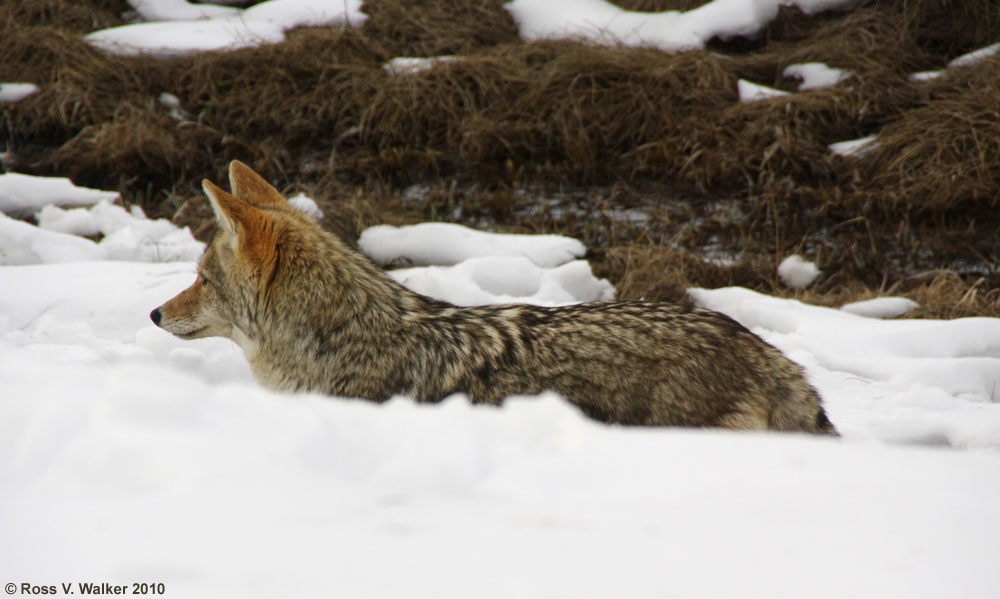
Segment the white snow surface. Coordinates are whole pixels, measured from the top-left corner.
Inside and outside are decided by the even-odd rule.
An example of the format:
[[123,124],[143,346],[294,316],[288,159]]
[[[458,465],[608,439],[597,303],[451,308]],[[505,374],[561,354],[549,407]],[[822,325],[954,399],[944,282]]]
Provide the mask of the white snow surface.
[[970,66],[980,62],[1000,52],[1000,42],[998,42],[957,57],[948,63],[948,68]]
[[[187,228],[180,229],[165,219],[149,220],[138,205],[128,210],[102,199],[92,207],[65,210],[54,205],[43,206],[37,215],[38,227],[0,214],[0,265],[17,265],[114,260],[161,262],[182,260],[193,261],[203,252],[204,244],[195,240]],[[82,237],[103,235],[99,243]]]
[[91,206],[103,200],[112,201],[118,197],[119,193],[75,186],[70,179],[59,177],[42,177],[17,173],[2,173],[0,177],[0,212],[10,216],[21,217],[30,216],[46,205],[69,206]]
[[425,57],[394,57],[382,66],[389,73],[395,75],[405,75],[416,74],[428,70],[441,63],[455,61],[458,57],[451,55],[441,55],[443,56]]
[[742,79],[737,80],[737,86],[740,102],[749,102],[790,95],[788,92],[769,87]]
[[870,135],[857,139],[838,142],[829,145],[828,149],[835,154],[847,157],[861,157],[878,147],[877,135]]
[[423,224],[398,227],[383,225],[372,227],[363,232],[357,242],[364,252],[379,263],[386,264],[404,258],[417,265],[453,265],[475,257],[522,256],[539,266],[552,267],[583,256],[586,252],[586,247],[576,239],[558,235],[526,235],[489,233],[450,223],[423,223]]
[[755,35],[777,16],[779,5],[795,6],[807,14],[845,7],[852,4],[854,0],[714,0],[694,9],[685,12],[671,11],[652,13],[629,11],[603,0],[514,0],[504,5],[518,25],[521,37],[529,40],[570,37],[586,39],[598,43],[622,43],[632,46],[650,46],[668,50],[698,49],[715,36],[724,39]]
[[[314,596],[379,597],[747,597],[802,598],[879,597],[993,599],[1000,532],[1000,319],[881,320],[733,288],[689,291],[697,303],[733,316],[803,366],[843,438],[606,426],[588,420],[555,394],[510,399],[502,408],[474,407],[461,395],[427,406],[400,397],[384,403],[267,391],[256,384],[238,347],[223,338],[184,342],[153,326],[147,313],[195,280],[193,256],[178,254],[173,262],[153,262],[147,245],[124,243],[124,238],[158,240],[188,232],[103,201],[83,210],[32,205],[41,226],[0,216],[0,241],[9,253],[33,257],[30,264],[0,266],[0,559],[5,583],[45,585],[164,583],[166,598]],[[558,303],[557,293],[602,294],[607,290],[578,258],[586,248],[566,238],[494,235],[437,224],[366,231],[363,248],[377,259],[431,264],[392,276],[434,281],[443,298],[461,302],[474,290],[485,301],[523,300]],[[48,193],[50,182],[38,179],[32,199]],[[560,272],[562,284],[545,287],[545,273]]]
[[874,318],[895,318],[903,315],[919,307],[918,303],[907,298],[897,297],[881,297],[850,303],[841,306],[840,310],[853,314]]
[[967,67],[974,66],[1000,52],[1000,42],[993,44],[962,55],[955,58],[948,62],[945,69],[925,71],[913,73],[908,76],[911,81],[925,81],[935,79],[943,75],[949,69],[960,67]]
[[185,0],[128,0],[128,4],[135,10],[138,16],[147,21],[171,21],[194,20],[236,15],[240,12],[236,8],[214,4],[194,4]]
[[804,288],[810,286],[821,273],[815,263],[805,260],[801,256],[793,254],[785,258],[778,266],[777,271],[780,280],[787,286],[793,288]]
[[784,77],[801,79],[798,90],[820,89],[834,86],[853,74],[849,71],[830,67],[824,63],[818,62],[791,64],[783,70]]
[[361,10],[362,0],[269,0],[244,9],[190,3],[182,0],[132,0],[133,6],[149,21],[95,31],[84,37],[92,44],[108,52],[125,55],[146,54],[169,57],[189,55],[205,51],[233,49],[282,42],[288,30],[298,27],[342,24],[359,27],[368,17]]
[[22,83],[8,82],[6,83],[0,83],[0,103],[12,103],[17,102],[39,91],[39,87],[32,83]]
[[298,194],[287,198],[289,202],[292,206],[316,220],[322,219],[324,215],[322,211],[314,200],[303,193]]

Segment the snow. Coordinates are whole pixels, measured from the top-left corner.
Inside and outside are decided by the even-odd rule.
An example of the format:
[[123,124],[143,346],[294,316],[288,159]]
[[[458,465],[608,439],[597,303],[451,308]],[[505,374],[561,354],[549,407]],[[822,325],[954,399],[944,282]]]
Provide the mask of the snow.
[[920,305],[915,302],[907,298],[895,297],[881,297],[867,300],[849,303],[841,306],[840,310],[853,314],[873,318],[895,318],[903,315],[911,311]]
[[549,306],[564,305],[590,301],[610,300],[614,298],[614,288],[608,281],[595,279],[587,261],[576,260],[554,267],[539,267],[525,257],[492,256],[467,259],[454,266],[436,266],[401,269],[389,272],[393,278],[417,292],[463,306],[517,302]]
[[180,99],[176,96],[167,92],[163,92],[158,97],[158,101],[160,105],[168,109],[171,118],[178,121],[186,120],[190,118],[189,114],[181,108],[181,104]]
[[316,220],[322,219],[324,215],[322,211],[314,200],[303,193],[298,194],[287,198],[289,203],[297,209]]
[[790,255],[783,260],[779,265],[777,271],[780,280],[787,286],[793,288],[805,288],[809,286],[813,283],[820,273],[815,263],[804,260],[800,255]]
[[751,36],[758,33],[777,16],[779,5],[795,6],[807,14],[849,6],[854,0],[714,0],[687,12],[671,11],[652,13],[629,11],[603,0],[515,0],[504,5],[519,27],[520,35],[527,40],[569,37],[580,38],[599,43],[622,43],[632,46],[651,46],[666,50],[701,49],[713,36],[725,39],[737,36]]
[[2,173],[0,177],[0,212],[10,216],[21,217],[29,216],[48,205],[69,206],[89,206],[104,200],[111,201],[118,197],[118,193],[75,186],[68,178],[56,177],[40,177],[16,173]]
[[993,44],[968,53],[955,58],[948,63],[948,68],[969,66],[974,65],[1000,52],[1000,42]]
[[[165,219],[149,220],[138,205],[129,210],[102,199],[92,207],[66,210],[54,205],[43,206],[37,216],[40,225],[35,227],[26,222],[15,220],[0,214],[0,265],[13,265],[76,262],[98,260],[123,260],[155,262],[181,260],[194,261],[203,252],[204,244],[195,240],[187,228],[180,229]],[[93,236],[104,235],[99,244],[80,236]],[[48,182],[42,181],[44,187]]]
[[737,86],[740,102],[749,102],[790,95],[785,91],[772,88],[751,82],[743,79],[738,79]]
[[420,73],[429,69],[441,63],[454,61],[458,57],[450,55],[444,55],[432,57],[394,57],[382,66],[389,73],[395,75],[404,75]]
[[953,59],[947,63],[946,69],[925,71],[913,73],[909,75],[909,80],[917,82],[931,80],[939,77],[945,73],[947,69],[973,66],[987,59],[1000,52],[1000,42],[993,44],[962,55]]
[[812,383],[821,391],[831,419],[846,439],[878,439],[895,442],[934,444],[971,448],[1000,448],[1000,319],[968,318],[949,321],[919,320],[878,320],[833,309],[807,305],[800,302],[768,297],[740,287],[714,290],[689,290],[697,303],[733,317],[805,367]]
[[942,70],[933,70],[929,71],[916,72],[909,75],[908,78],[911,81],[917,82],[931,80],[939,77],[946,71]]
[[148,21],[95,31],[84,37],[88,42],[110,53],[132,55],[143,53],[165,57],[189,55],[205,51],[225,50],[276,43],[284,40],[285,32],[297,27],[344,24],[350,26],[359,26],[368,18],[361,10],[362,0],[268,0],[245,9],[189,3],[181,0],[133,0],[133,4]]
[[833,143],[828,146],[831,152],[838,155],[848,157],[852,156],[857,157],[863,156],[878,147],[877,135],[871,135],[853,140],[849,140]]
[[164,21],[195,20],[237,15],[240,11],[234,8],[212,4],[193,4],[185,0],[128,0],[128,4],[135,10],[138,16],[147,21]]
[[404,257],[413,264],[424,265],[454,265],[468,259],[477,257],[522,256],[539,266],[548,267],[557,266],[585,254],[586,247],[578,240],[558,235],[527,235],[487,233],[459,225],[446,223],[424,223],[419,225],[399,227],[384,225],[369,228],[361,234],[358,242],[361,249],[380,264],[387,264]]
[[799,91],[814,89],[820,89],[834,86],[852,75],[850,71],[828,67],[825,63],[817,62],[790,65],[783,70],[783,77],[801,79],[802,83],[798,86]]
[[0,83],[0,103],[12,103],[17,102],[39,91],[38,85],[30,83],[16,83],[10,82],[8,83]]

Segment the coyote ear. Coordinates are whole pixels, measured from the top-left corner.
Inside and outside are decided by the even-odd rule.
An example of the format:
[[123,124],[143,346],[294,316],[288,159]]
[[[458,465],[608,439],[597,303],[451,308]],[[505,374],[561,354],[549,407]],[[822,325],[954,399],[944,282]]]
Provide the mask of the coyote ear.
[[229,173],[231,187],[235,196],[256,206],[281,205],[287,204],[285,198],[271,185],[262,177],[245,164],[237,160],[230,162]]
[[220,226],[226,230],[234,238],[236,250],[258,267],[265,267],[274,261],[276,248],[276,234],[274,224],[269,215],[245,201],[225,191],[206,179],[202,183],[203,188],[210,201]]

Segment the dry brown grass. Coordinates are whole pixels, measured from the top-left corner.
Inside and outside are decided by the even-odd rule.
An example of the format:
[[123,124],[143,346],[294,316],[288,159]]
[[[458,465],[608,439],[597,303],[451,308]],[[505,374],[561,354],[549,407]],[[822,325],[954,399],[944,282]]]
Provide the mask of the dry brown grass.
[[[788,7],[755,39],[712,40],[710,52],[667,53],[648,48],[598,47],[570,41],[523,42],[499,0],[366,1],[368,20],[362,28],[301,28],[283,44],[169,60],[109,56],[86,45],[81,35],[96,28],[119,25],[128,4],[120,0],[6,0],[0,7],[0,80],[36,82],[42,91],[16,104],[0,106],[0,137],[10,151],[7,167],[34,173],[69,175],[82,184],[120,190],[126,198],[208,236],[211,219],[197,191],[202,177],[220,178],[229,159],[245,160],[285,190],[306,189],[320,199],[331,227],[350,238],[369,223],[444,218],[482,227],[527,232],[559,232],[579,237],[591,247],[594,266],[617,284],[622,296],[680,299],[686,286],[738,285],[831,305],[884,293],[903,293],[924,304],[921,315],[1000,314],[1000,235],[1000,59],[952,72],[934,82],[910,83],[908,73],[941,67],[959,54],[1000,40],[1000,1],[864,0],[849,11],[807,15]],[[836,87],[746,104],[737,103],[737,78],[795,91],[796,83],[781,74],[790,63],[821,61],[856,74]],[[824,274],[811,289],[793,293],[774,276],[778,261],[795,251],[817,260]],[[462,55],[417,75],[390,75],[381,66],[393,56]],[[828,144],[873,133],[879,135],[879,147],[859,160],[832,156]],[[618,0],[620,6],[637,11],[687,10],[705,0]],[[177,95],[185,115],[178,121],[157,99],[163,91]],[[650,218],[637,226],[616,216],[623,210],[642,210]],[[707,250],[739,258],[730,267],[702,259]],[[544,208],[553,199],[573,205],[568,212]]]

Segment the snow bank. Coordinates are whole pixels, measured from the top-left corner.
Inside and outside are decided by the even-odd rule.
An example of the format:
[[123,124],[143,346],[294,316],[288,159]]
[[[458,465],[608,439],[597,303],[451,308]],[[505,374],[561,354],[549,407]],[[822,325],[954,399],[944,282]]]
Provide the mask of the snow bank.
[[355,597],[660,597],[666,594],[735,598],[757,593],[775,598],[876,596],[992,598],[1000,527],[994,502],[1000,491],[1000,456],[884,447],[799,438],[604,427],[587,421],[557,397],[514,399],[503,409],[472,407],[460,397],[429,408],[398,399],[383,405],[308,396],[279,396],[245,384],[212,385],[181,373],[130,360],[102,369],[63,364],[60,377],[50,377],[51,365],[28,354],[0,362],[0,381],[22,392],[4,397],[0,430],[0,526],[5,531],[0,556],[9,579],[45,582],[107,580],[164,582],[168,596],[197,598],[337,595]]
[[594,278],[589,263],[578,259],[555,267],[544,268],[523,257],[492,256],[467,259],[454,266],[446,267],[433,266],[389,271],[390,276],[409,288],[422,294],[463,306],[508,303],[530,303],[538,305],[553,306],[614,299],[615,289],[607,280]]
[[689,291],[698,304],[731,316],[802,364],[824,398],[831,419],[845,437],[978,448],[1000,449],[1000,319],[968,318],[946,321],[922,320],[877,320],[841,311],[765,296],[740,287],[714,290],[694,289]]
[[586,252],[585,246],[576,239],[558,235],[524,235],[488,233],[449,223],[426,223],[418,225],[397,227],[386,225],[372,227],[363,232],[358,241],[360,248],[375,261],[386,265],[403,257],[418,265],[453,265],[470,258],[523,256],[538,266],[552,267],[583,256]]
[[24,217],[31,216],[46,205],[69,206],[91,206],[103,200],[114,201],[119,193],[75,186],[68,178],[56,177],[41,177],[16,173],[2,173],[0,177],[0,212],[15,217]]
[[[0,215],[0,265],[17,265],[109,260],[123,260],[148,262],[195,261],[204,250],[204,244],[195,240],[187,228],[180,229],[165,219],[149,220],[138,205],[128,210],[101,199],[93,207],[65,210],[54,205],[43,206],[38,215],[39,226]],[[99,243],[80,236],[99,236],[103,236]],[[42,187],[48,187],[49,181],[42,181]]]
[[755,35],[777,16],[779,5],[795,6],[808,14],[850,5],[854,0],[714,0],[687,12],[670,11],[654,13],[628,11],[603,0],[515,0],[504,5],[519,27],[520,35],[527,40],[570,37],[581,38],[600,43],[622,43],[633,46],[652,46],[667,50],[698,49],[714,37],[725,38]]
[[96,31],[85,36],[88,42],[108,52],[125,55],[145,53],[157,56],[183,56],[205,51],[233,49],[280,42],[284,40],[285,32],[296,27],[345,24],[358,27],[368,18],[361,10],[362,0],[271,0],[257,4],[245,9],[191,4],[180,0],[132,0],[142,16],[149,15],[151,22],[132,24]]
[[417,225],[398,227],[384,225],[368,228],[359,237],[359,247],[376,262],[387,264],[399,261],[428,266],[395,270],[388,273],[396,280],[419,293],[464,306],[518,302],[549,306],[614,299],[614,287],[607,281],[594,278],[588,262],[574,259],[584,255],[587,249],[578,240],[558,235],[524,235],[488,233],[449,223],[425,223]]

